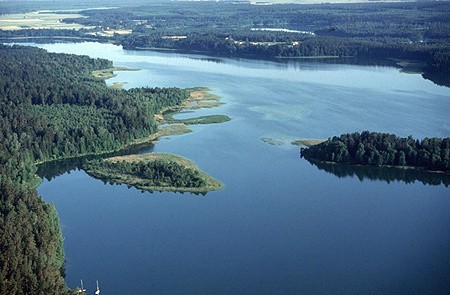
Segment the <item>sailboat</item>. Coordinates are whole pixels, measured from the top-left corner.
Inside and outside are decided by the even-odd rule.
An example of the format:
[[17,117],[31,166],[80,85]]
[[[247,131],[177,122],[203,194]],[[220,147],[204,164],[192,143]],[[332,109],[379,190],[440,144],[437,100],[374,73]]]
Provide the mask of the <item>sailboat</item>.
[[99,285],[98,284],[98,280],[96,281],[97,285],[97,289],[95,293],[95,295],[99,295],[100,293]]
[[85,293],[86,291],[86,289],[84,289],[83,284],[82,278],[81,280],[81,289],[78,290],[78,293]]

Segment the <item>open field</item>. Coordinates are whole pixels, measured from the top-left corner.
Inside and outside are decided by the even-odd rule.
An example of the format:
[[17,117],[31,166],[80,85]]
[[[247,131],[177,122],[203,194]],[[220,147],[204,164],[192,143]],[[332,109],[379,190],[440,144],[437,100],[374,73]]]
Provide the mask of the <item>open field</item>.
[[28,13],[12,14],[0,15],[0,30],[9,30],[32,29],[73,29],[78,30],[82,28],[93,28],[77,24],[68,24],[61,21],[68,18],[78,18],[85,17],[80,14],[74,13],[55,12],[47,10],[41,10],[37,11]]

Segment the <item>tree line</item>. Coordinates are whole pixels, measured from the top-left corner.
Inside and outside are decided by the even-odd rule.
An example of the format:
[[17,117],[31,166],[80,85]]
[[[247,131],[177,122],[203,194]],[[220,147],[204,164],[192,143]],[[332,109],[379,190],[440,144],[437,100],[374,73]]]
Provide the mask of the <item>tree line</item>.
[[306,148],[301,148],[301,156],[306,158],[339,163],[364,165],[379,166],[384,166],[382,165],[403,167],[407,166],[418,167],[432,171],[441,171],[450,172],[450,138],[425,138],[422,140],[418,140],[411,137],[404,138],[391,134],[365,131],[361,133],[342,134],[340,137],[334,137],[320,144]]

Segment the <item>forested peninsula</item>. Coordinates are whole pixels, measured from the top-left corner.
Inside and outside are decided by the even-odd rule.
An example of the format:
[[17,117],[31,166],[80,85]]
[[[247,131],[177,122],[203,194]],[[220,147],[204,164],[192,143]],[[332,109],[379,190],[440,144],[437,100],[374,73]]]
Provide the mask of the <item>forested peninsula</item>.
[[112,61],[67,54],[57,54],[33,47],[0,45],[0,193],[1,197],[0,212],[0,294],[62,294],[70,292],[64,284],[64,255],[58,217],[54,207],[45,203],[43,199],[38,197],[35,188],[39,181],[36,175],[36,163],[91,154],[97,154],[120,149],[152,134],[157,130],[154,115],[189,98],[190,90],[174,88],[139,88],[127,90],[119,90],[108,87],[104,80],[93,77],[91,72],[112,67]]
[[425,138],[421,140],[414,139],[410,136],[406,138],[398,137],[392,134],[365,131],[361,133],[357,132],[333,137],[319,144],[311,146],[307,148],[301,148],[301,156],[305,158],[329,162],[358,165],[385,166],[408,167],[414,167],[430,171],[450,173],[450,138]]

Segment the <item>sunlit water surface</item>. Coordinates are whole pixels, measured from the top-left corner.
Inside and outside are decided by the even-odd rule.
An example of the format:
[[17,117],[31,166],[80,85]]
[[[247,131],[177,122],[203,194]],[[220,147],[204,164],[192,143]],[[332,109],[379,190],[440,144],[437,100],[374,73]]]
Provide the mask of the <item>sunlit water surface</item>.
[[[207,86],[226,103],[220,107],[179,115],[183,117],[210,114],[226,114],[234,120],[223,124],[193,127],[194,133],[162,139],[156,146],[140,150],[180,154],[194,161],[204,170],[226,184],[224,189],[204,196],[164,192],[144,193],[124,185],[110,185],[89,177],[83,170],[76,170],[43,182],[37,190],[47,201],[55,204],[59,214],[65,241],[67,284],[73,288],[82,280],[92,294],[98,279],[103,294],[200,293],[206,294],[265,293],[445,293],[450,291],[450,189],[443,185],[426,185],[421,182],[350,176],[340,178],[300,158],[298,148],[289,143],[298,138],[326,138],[343,133],[366,130],[395,133],[400,136],[429,137],[449,137],[450,88],[437,86],[418,75],[402,74],[396,68],[312,63],[281,63],[126,50],[114,45],[91,43],[37,45],[50,51],[81,54],[113,60],[115,65],[142,69],[134,72],[120,72],[107,83],[126,82],[125,87],[182,87]],[[271,138],[282,145],[264,143],[261,138]]]

